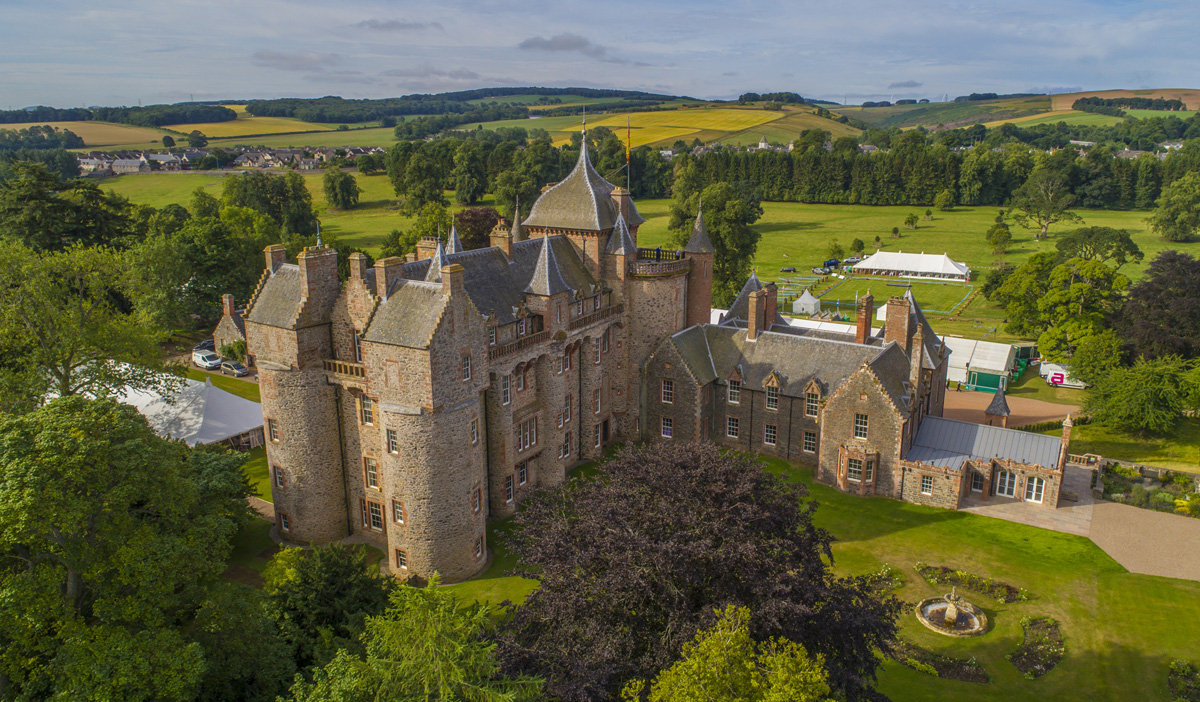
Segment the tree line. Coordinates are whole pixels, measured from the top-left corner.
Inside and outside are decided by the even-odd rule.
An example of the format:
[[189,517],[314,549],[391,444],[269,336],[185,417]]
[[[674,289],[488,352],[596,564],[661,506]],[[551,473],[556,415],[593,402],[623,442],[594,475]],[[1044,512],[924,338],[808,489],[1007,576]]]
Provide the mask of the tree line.
[[178,124],[233,121],[238,114],[230,108],[214,104],[178,103],[132,107],[56,108],[41,106],[28,110],[10,110],[0,111],[0,123],[79,121],[88,121],[92,120],[112,122],[148,127],[155,127]]
[[1103,107],[1110,108],[1173,111],[1182,111],[1187,109],[1185,103],[1178,99],[1152,98],[1129,96],[1125,97],[1105,98],[1092,96],[1079,98],[1072,105],[1072,109],[1084,111],[1088,111],[1088,107]]

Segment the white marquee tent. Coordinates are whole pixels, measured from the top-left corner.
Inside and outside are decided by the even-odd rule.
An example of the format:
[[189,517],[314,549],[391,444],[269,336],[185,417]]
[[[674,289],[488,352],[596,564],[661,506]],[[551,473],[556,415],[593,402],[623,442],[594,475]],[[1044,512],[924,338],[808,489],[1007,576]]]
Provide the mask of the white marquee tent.
[[808,288],[805,288],[803,292],[792,304],[792,314],[816,315],[820,313],[820,300],[811,294]]
[[173,396],[164,396],[157,393],[127,390],[118,398],[121,402],[134,406],[146,417],[151,428],[161,436],[184,441],[190,445],[224,442],[252,448],[263,444],[263,418],[260,404],[240,397],[212,385],[211,380],[201,382],[188,379],[184,388]]
[[879,251],[851,267],[855,274],[886,275],[918,278],[968,280],[970,276],[970,268],[964,264],[954,261],[944,254],[939,255],[933,254]]

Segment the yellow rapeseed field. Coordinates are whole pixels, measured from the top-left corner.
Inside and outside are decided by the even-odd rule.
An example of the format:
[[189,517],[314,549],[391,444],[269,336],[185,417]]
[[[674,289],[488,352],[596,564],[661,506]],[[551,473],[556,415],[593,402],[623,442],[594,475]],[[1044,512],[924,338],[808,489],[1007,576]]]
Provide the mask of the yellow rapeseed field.
[[88,148],[96,148],[117,145],[142,143],[148,146],[152,141],[160,144],[163,133],[155,129],[93,121],[64,121],[60,122],[41,122],[0,124],[0,129],[19,130],[34,126],[49,125],[56,128],[68,130],[80,136]]
[[[607,127],[624,138],[627,124],[627,117],[632,146],[668,142],[678,139],[686,139],[703,131],[733,133],[761,125],[782,118],[786,113],[757,109],[717,108],[701,108],[664,111],[637,112],[625,114],[608,115],[590,125]],[[555,145],[564,144],[578,127],[573,125],[570,129],[552,132]]]

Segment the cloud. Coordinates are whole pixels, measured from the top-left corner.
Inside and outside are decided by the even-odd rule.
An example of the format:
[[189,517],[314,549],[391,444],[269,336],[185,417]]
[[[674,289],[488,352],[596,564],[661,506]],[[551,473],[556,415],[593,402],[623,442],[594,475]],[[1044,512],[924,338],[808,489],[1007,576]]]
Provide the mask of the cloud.
[[562,33],[547,39],[539,36],[527,38],[518,45],[519,49],[559,52],[577,52],[590,57],[601,59],[607,56],[608,51],[606,47],[592,43],[589,39],[579,35],[567,33]]
[[438,68],[428,63],[423,63],[411,68],[401,69],[389,69],[381,72],[381,76],[407,78],[444,78],[454,80],[479,80],[482,76],[476,72],[463,68],[449,70]]
[[397,20],[389,20],[369,19],[350,25],[355,28],[386,32],[404,32],[421,31],[429,29],[445,30],[440,22],[424,22]]
[[253,56],[254,63],[259,66],[281,70],[316,73],[341,65],[345,59],[340,54],[332,53],[321,53],[309,51],[292,53],[272,51],[257,51]]
[[912,88],[921,87],[923,83],[913,80],[906,80],[904,81],[894,82],[888,85],[888,89],[903,88]]

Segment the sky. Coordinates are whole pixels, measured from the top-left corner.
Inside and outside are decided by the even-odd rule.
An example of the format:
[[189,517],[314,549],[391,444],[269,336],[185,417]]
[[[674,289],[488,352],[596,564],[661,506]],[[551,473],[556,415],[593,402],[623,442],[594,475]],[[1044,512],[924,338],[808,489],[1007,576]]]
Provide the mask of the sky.
[[855,104],[865,100],[954,97],[972,92],[1071,92],[1079,90],[1200,87],[1200,52],[1194,51],[1200,23],[1195,0],[848,0],[820,2],[809,0],[609,0],[587,3],[564,0],[440,0],[436,3],[357,0],[0,0],[0,110],[30,106],[132,105],[197,100],[324,96],[372,98],[497,86],[598,87],[642,90],[711,99],[730,99],[744,92],[792,91],[808,97]]

